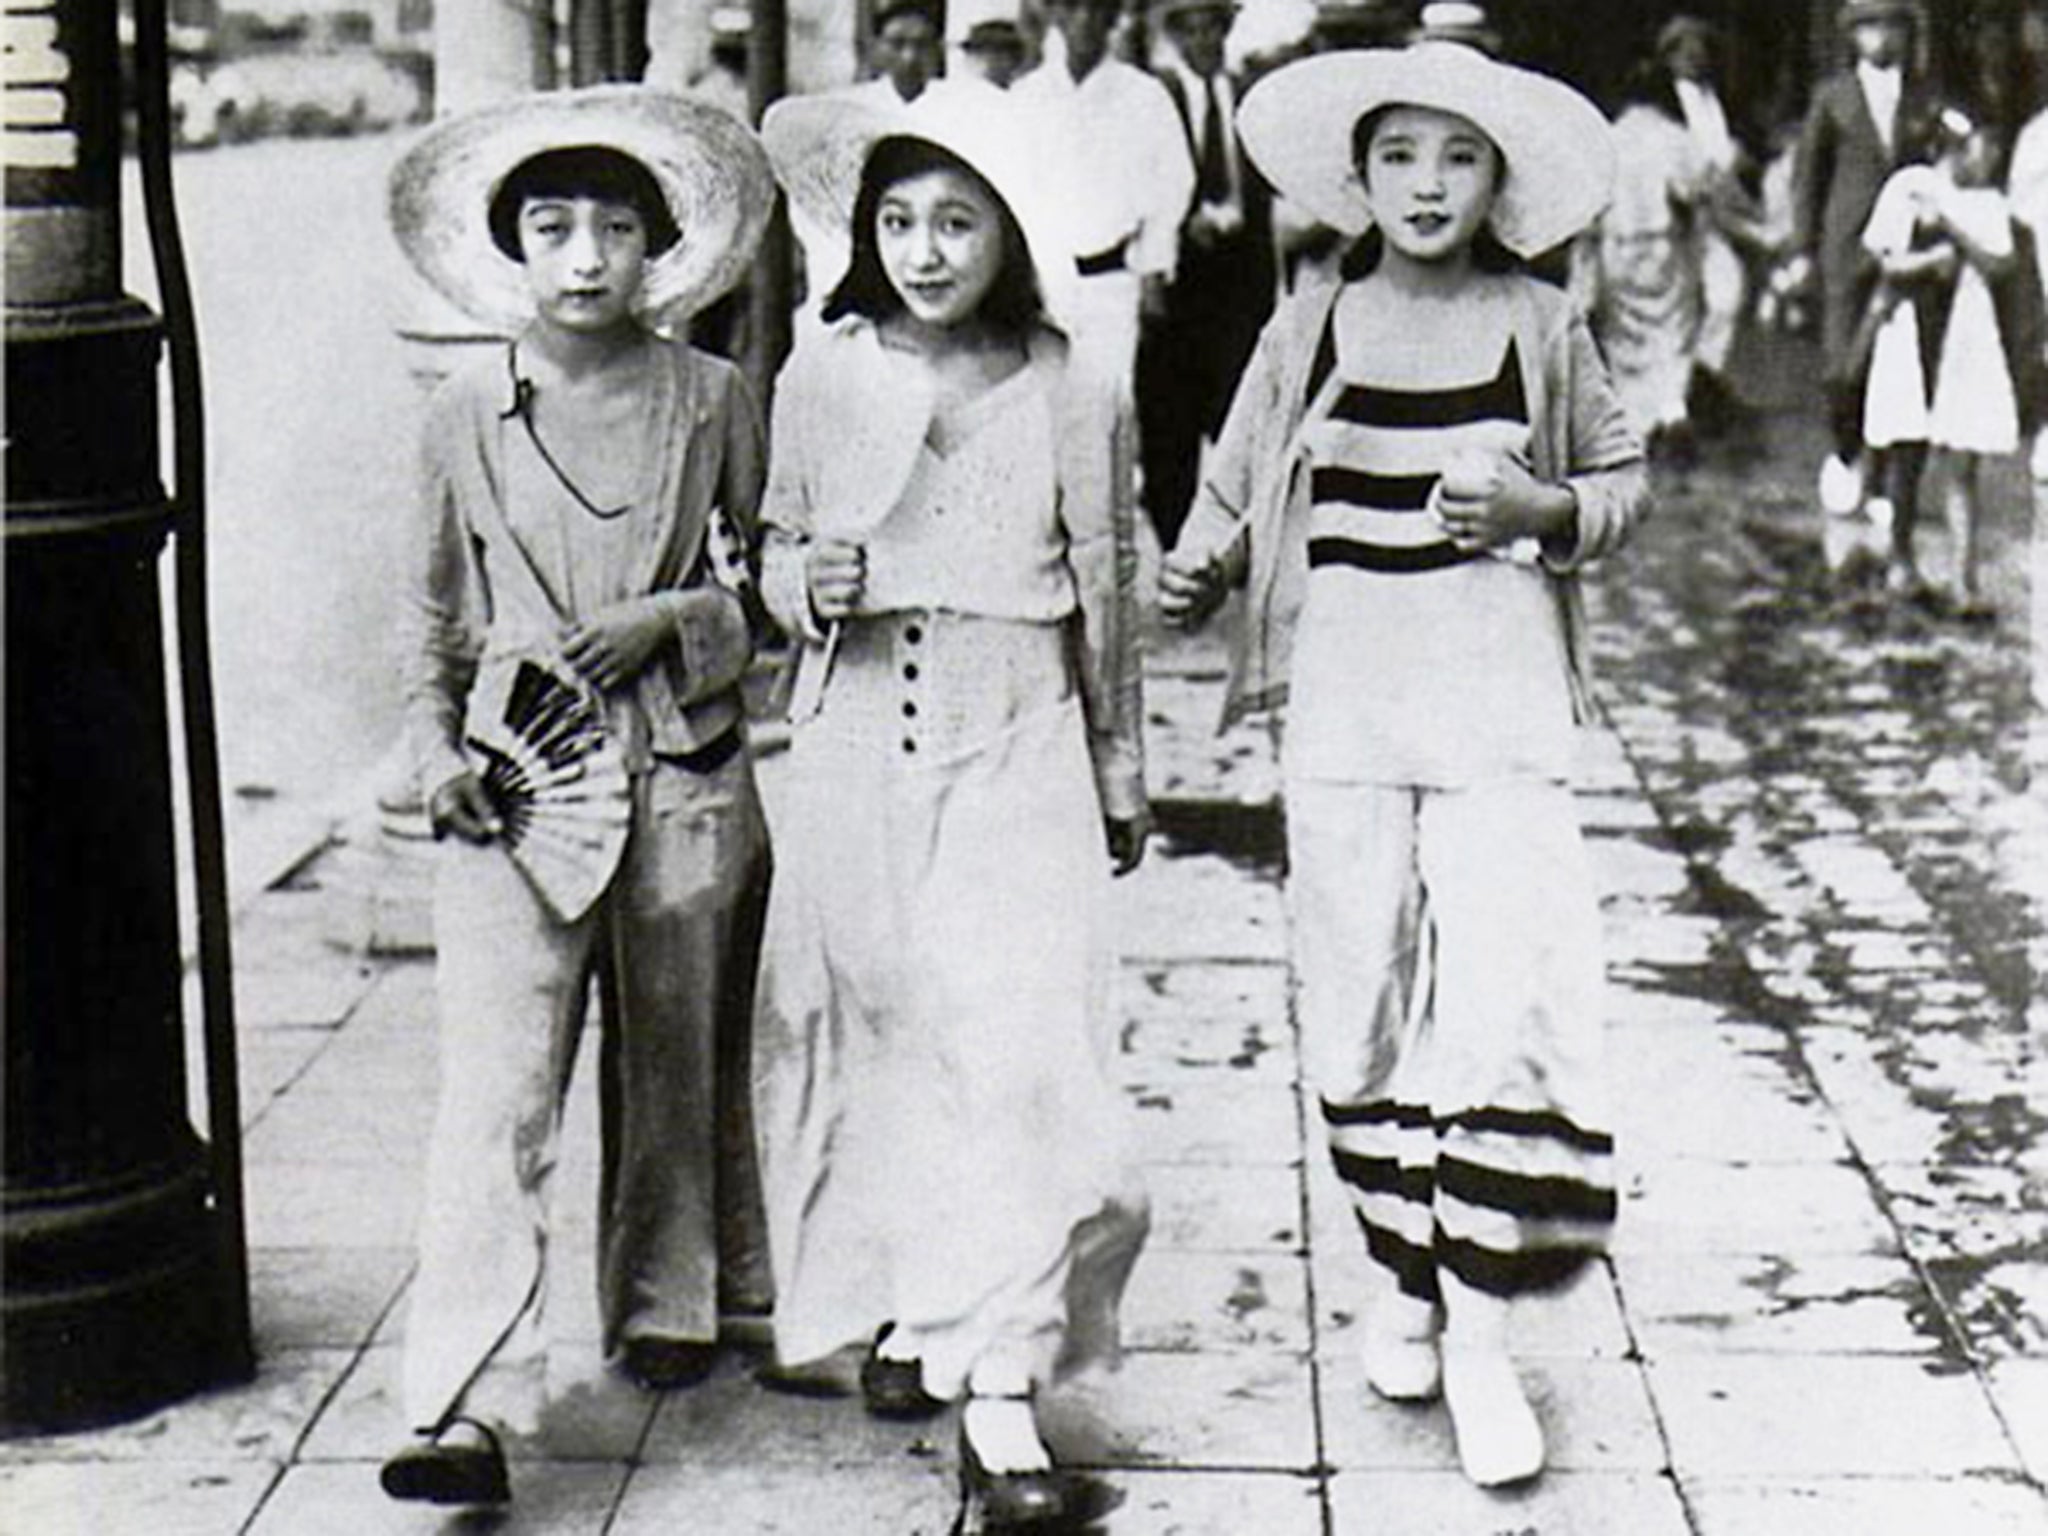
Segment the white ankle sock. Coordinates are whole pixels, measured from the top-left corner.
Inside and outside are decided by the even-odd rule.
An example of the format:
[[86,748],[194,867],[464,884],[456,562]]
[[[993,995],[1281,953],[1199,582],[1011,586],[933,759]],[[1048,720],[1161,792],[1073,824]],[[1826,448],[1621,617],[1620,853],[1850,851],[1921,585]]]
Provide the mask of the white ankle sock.
[[993,1473],[1018,1473],[1050,1470],[1052,1463],[1050,1454],[1038,1434],[1031,1400],[1014,1397],[970,1397],[963,1411],[963,1431],[983,1466]]

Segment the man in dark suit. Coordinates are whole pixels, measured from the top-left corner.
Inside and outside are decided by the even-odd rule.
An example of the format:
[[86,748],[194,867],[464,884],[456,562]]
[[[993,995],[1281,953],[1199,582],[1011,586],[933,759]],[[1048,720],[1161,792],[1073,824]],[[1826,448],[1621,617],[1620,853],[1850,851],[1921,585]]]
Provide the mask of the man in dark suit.
[[1161,314],[1149,320],[1141,336],[1136,372],[1146,509],[1165,549],[1172,547],[1195,491],[1202,440],[1218,432],[1235,387],[1273,302],[1275,278],[1269,192],[1242,153],[1234,130],[1239,84],[1225,69],[1224,44],[1237,9],[1229,0],[1165,0],[1154,13],[1170,45],[1171,60],[1157,72],[1176,108],[1196,175],[1196,187],[1179,230],[1177,266]]
[[1919,157],[1927,143],[1933,108],[1927,88],[1909,67],[1917,9],[1911,0],[1845,0],[1840,17],[1854,50],[1853,68],[1830,77],[1817,88],[1801,134],[1794,181],[1796,276],[1818,276],[1822,313],[1825,384],[1834,452],[1821,473],[1821,500],[1829,511],[1844,515],[1881,488],[1884,465],[1862,463],[1862,412],[1868,352],[1857,343],[1876,272],[1861,245],[1864,228],[1884,181],[1897,168]]

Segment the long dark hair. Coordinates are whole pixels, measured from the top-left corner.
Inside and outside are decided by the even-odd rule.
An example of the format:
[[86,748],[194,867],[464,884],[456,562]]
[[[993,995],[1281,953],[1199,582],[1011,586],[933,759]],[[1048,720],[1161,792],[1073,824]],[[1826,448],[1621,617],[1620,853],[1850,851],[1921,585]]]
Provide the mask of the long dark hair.
[[642,161],[605,145],[578,145],[543,151],[516,164],[492,193],[487,216],[493,244],[513,261],[524,261],[519,238],[519,215],[526,200],[586,197],[633,206],[640,215],[647,235],[647,255],[651,258],[673,246],[681,235],[658,181]]
[[[1476,233],[1470,246],[1473,269],[1489,273],[1505,273],[1523,270],[1527,264],[1504,245],[1489,226],[1482,226]],[[1341,261],[1341,275],[1349,282],[1364,277],[1377,267],[1384,254],[1384,235],[1375,225],[1349,247]],[[1389,103],[1361,115],[1352,128],[1353,166],[1362,183],[1365,179],[1368,153],[1373,135],[1385,117],[1401,103]],[[1488,137],[1496,161],[1496,198],[1509,172],[1505,152]]]
[[958,156],[929,141],[907,136],[893,136],[880,140],[867,156],[853,210],[851,257],[846,272],[826,300],[821,316],[829,322],[850,314],[880,321],[903,311],[904,305],[880,262],[877,229],[880,202],[889,188],[906,179],[941,169],[963,173],[987,194],[999,214],[1003,256],[996,276],[977,313],[998,329],[1024,334],[1044,318],[1042,297],[1023,232],[1004,199],[977,171]]

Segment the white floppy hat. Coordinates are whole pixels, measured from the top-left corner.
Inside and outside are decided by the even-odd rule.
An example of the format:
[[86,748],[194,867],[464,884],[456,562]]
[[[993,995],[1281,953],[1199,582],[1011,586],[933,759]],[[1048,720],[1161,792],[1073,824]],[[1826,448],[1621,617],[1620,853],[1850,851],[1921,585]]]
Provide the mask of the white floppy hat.
[[1048,308],[1056,310],[1073,271],[1073,247],[1055,194],[1033,156],[1034,136],[1023,109],[1002,93],[976,89],[930,89],[909,104],[887,105],[844,93],[787,98],[772,105],[762,120],[762,137],[777,178],[791,202],[796,221],[850,241],[853,212],[866,162],[875,145],[894,136],[924,140],[950,152],[975,170],[1005,202],[1023,234]]
[[507,175],[525,160],[546,151],[590,145],[613,149],[643,164],[657,182],[681,236],[674,244],[649,260],[639,308],[650,321],[681,321],[716,300],[745,274],[773,207],[774,185],[766,157],[751,131],[720,109],[639,85],[606,85],[524,96],[439,122],[427,130],[394,167],[389,184],[389,218],[398,242],[420,273],[461,311],[508,335],[531,321],[535,310],[522,267],[494,244],[488,222],[490,202]]
[[1247,92],[1236,120],[1245,149],[1265,178],[1317,219],[1349,236],[1365,232],[1372,220],[1353,155],[1353,131],[1360,117],[1379,108],[1408,104],[1463,116],[1483,131],[1502,153],[1506,171],[1491,211],[1490,228],[1503,245],[1519,256],[1533,257],[1578,233],[1605,209],[1615,167],[1609,124],[1591,102],[1564,83],[1532,71],[1500,63],[1464,45],[1429,40],[1401,49],[1366,49],[1317,55],[1276,69]]

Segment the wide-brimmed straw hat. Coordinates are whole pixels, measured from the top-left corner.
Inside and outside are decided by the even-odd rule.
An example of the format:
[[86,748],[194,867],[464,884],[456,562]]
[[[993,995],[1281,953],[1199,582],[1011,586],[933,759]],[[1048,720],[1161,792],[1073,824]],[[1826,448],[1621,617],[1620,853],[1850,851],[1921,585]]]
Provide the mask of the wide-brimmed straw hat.
[[602,145],[644,164],[661,190],[681,238],[648,261],[639,310],[651,323],[678,323],[730,290],[748,268],[773,207],[774,183],[766,157],[751,130],[718,108],[638,85],[605,85],[525,96],[442,121],[430,127],[393,168],[389,187],[389,218],[398,243],[427,281],[470,317],[506,335],[521,329],[535,313],[523,267],[495,245],[487,219],[492,198],[511,170],[538,153],[572,147]]
[[1245,149],[1264,177],[1321,222],[1349,235],[1362,234],[1372,220],[1353,154],[1353,132],[1359,118],[1379,108],[1408,104],[1465,117],[1487,135],[1501,152],[1506,169],[1488,220],[1493,233],[1512,253],[1529,258],[1581,232],[1602,210],[1609,199],[1615,162],[1609,124],[1589,100],[1554,78],[1495,61],[1464,45],[1432,40],[1396,50],[1358,50],[1316,55],[1273,71],[1247,92],[1236,120]]
[[955,155],[984,179],[1008,207],[1024,236],[1047,307],[1055,309],[1073,271],[1073,248],[1056,192],[1033,156],[1034,136],[1023,109],[1002,93],[980,90],[928,90],[909,104],[888,105],[845,93],[788,98],[774,104],[764,117],[761,134],[776,176],[790,201],[797,221],[850,242],[853,213],[865,164],[876,145],[894,136],[925,140]]
[[1434,0],[1421,8],[1415,28],[1408,35],[1408,42],[1443,41],[1462,43],[1488,54],[1497,54],[1501,45],[1500,34],[1494,29],[1484,6],[1467,0]]
[[1867,21],[1886,20],[1901,20],[1917,23],[1921,13],[1915,0],[1845,0],[1838,17],[1839,25],[1848,28]]

